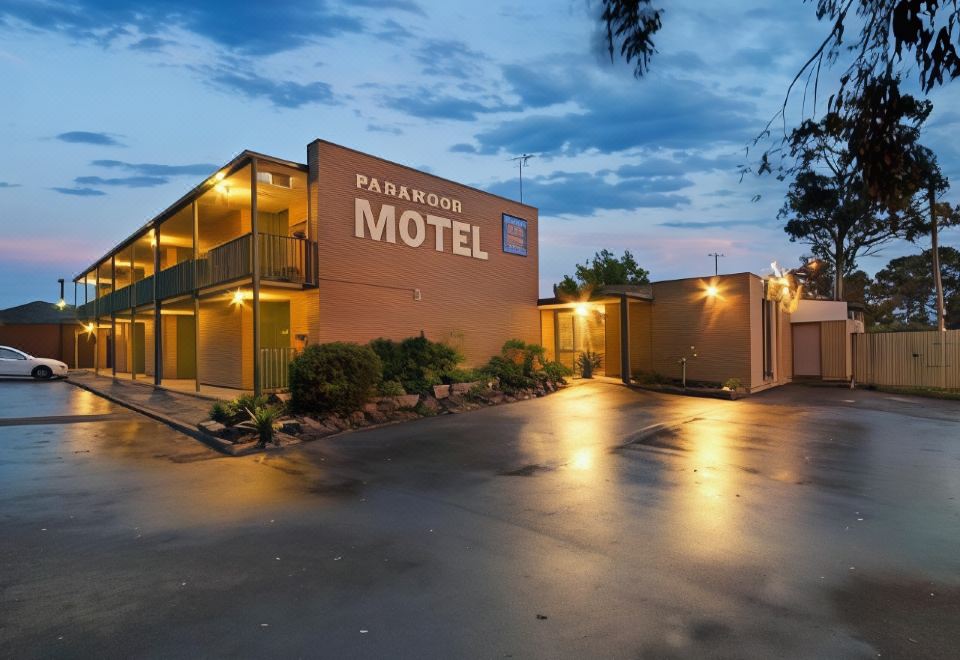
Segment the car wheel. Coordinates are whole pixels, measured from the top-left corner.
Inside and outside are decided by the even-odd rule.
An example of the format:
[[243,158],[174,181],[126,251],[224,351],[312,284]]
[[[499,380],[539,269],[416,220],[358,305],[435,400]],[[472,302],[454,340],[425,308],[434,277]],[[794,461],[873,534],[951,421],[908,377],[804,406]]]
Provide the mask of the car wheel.
[[45,366],[39,366],[33,370],[32,374],[34,378],[41,379],[49,379],[53,376],[53,372],[49,367]]

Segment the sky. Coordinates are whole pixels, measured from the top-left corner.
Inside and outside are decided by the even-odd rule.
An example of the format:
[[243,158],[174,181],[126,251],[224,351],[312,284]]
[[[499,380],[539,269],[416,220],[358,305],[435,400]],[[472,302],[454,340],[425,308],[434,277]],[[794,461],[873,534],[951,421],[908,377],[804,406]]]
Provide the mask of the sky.
[[[540,294],[600,249],[630,250],[654,280],[712,274],[712,252],[721,252],[720,272],[767,272],[772,260],[795,266],[806,248],[788,240],[777,217],[786,185],[773,177],[741,176],[737,169],[759,153],[751,143],[782,104],[788,83],[826,33],[809,2],[662,0],[665,12],[650,75],[636,80],[629,65],[611,61],[603,49],[596,2],[590,0],[466,1],[455,0],[241,1],[0,0],[0,88],[5,90],[0,123],[0,308],[57,296],[57,277],[70,281],[82,269],[245,148],[304,163],[307,143],[319,137],[515,199],[520,194],[515,155],[536,154],[524,170],[524,201],[540,208]],[[935,108],[924,137],[953,181],[960,181],[960,147],[954,139],[960,117],[960,83],[932,93]],[[927,247],[898,242],[860,263],[871,274],[895,257]],[[787,129],[803,115],[797,95],[785,114]],[[960,230],[944,232],[942,244],[959,245]],[[838,72],[824,73],[824,89]]]

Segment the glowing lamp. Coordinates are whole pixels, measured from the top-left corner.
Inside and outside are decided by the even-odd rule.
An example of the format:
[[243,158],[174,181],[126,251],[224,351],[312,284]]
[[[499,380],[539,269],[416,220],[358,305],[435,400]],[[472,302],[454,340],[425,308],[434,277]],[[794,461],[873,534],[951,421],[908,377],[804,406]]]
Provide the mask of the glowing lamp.
[[233,293],[231,303],[235,305],[241,305],[249,297],[248,294],[240,289],[238,289]]
[[706,288],[705,292],[708,297],[713,298],[717,297],[719,292],[717,287],[714,285],[710,285]]
[[56,304],[57,308],[61,310],[62,310],[66,307],[66,303],[64,299],[60,297],[60,299]]
[[83,326],[86,333],[91,334],[93,333],[94,329],[94,325],[91,321]]
[[589,312],[589,309],[587,305],[581,303],[576,306],[575,311],[578,316],[587,316]]

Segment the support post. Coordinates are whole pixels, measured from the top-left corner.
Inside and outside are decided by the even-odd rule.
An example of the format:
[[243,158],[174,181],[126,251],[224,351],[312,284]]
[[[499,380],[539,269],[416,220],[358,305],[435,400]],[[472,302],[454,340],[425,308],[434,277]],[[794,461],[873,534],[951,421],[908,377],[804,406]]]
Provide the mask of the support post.
[[[111,343],[110,341],[112,378],[116,380],[117,372],[117,344],[116,321],[116,313],[114,309],[111,309]],[[113,295],[116,291],[116,256],[111,256],[111,292]],[[112,306],[116,304],[116,300],[112,299]]]
[[195,363],[194,367],[195,373],[195,391],[200,393],[200,332],[199,315],[200,311],[199,298],[199,211],[196,199],[192,203],[193,227],[193,276],[194,280],[193,284],[194,288],[193,296],[195,329],[194,336],[195,343],[194,352]]
[[159,287],[158,287],[160,268],[160,226],[158,223],[154,228],[154,271],[153,288],[154,310],[154,385],[159,386],[162,381],[162,331],[161,304],[159,298]]
[[136,270],[135,266],[136,250],[136,241],[132,241],[130,248],[130,290],[129,301],[131,312],[130,334],[129,369],[130,367],[131,380],[136,380],[136,298]]
[[99,310],[100,305],[99,300],[99,294],[100,290],[99,283],[100,268],[98,263],[96,267],[95,280],[94,315],[94,336],[95,340],[94,345],[95,358],[94,363],[94,369],[95,377],[99,375]]
[[622,295],[620,302],[620,323],[621,365],[621,377],[624,384],[631,385],[631,369],[629,331],[629,302],[626,295]]
[[252,158],[250,167],[251,181],[251,206],[252,270],[253,344],[253,375],[254,395],[259,396],[262,390],[261,383],[260,354],[260,259],[257,202],[257,177],[258,171],[256,158]]

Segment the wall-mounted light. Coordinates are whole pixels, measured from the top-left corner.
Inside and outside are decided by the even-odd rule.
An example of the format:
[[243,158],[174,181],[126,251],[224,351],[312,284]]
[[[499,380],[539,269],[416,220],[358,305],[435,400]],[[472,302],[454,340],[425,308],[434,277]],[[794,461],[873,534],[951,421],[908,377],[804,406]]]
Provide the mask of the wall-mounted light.
[[582,303],[575,306],[575,313],[579,316],[584,317],[588,315],[589,309],[588,305]]
[[719,292],[718,288],[714,285],[708,285],[705,290],[706,296],[710,298],[715,298],[718,296]]
[[241,305],[247,297],[246,293],[240,289],[237,289],[233,294],[232,298],[231,303],[235,305]]
[[87,334],[92,334],[94,331],[95,327],[93,323],[89,322],[83,326],[84,330]]

